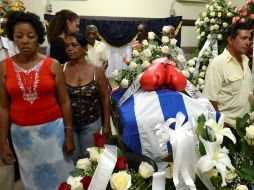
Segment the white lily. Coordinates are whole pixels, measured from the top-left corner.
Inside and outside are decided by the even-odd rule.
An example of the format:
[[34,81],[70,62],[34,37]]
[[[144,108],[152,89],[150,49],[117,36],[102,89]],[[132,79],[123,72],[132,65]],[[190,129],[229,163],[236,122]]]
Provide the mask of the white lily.
[[236,143],[236,139],[232,132],[231,132],[230,128],[226,127],[224,127],[224,116],[225,115],[221,114],[220,118],[217,124],[216,121],[212,119],[209,119],[209,120],[205,122],[205,126],[211,127],[213,130],[215,134],[216,138],[216,142],[220,144],[221,144],[223,140],[223,136],[226,136],[231,139],[234,143],[234,144]]
[[200,137],[201,140],[204,146],[206,151],[206,155],[202,156],[198,161],[197,163],[197,167],[201,170],[202,173],[206,172],[214,168],[215,167],[221,175],[222,179],[222,183],[221,185],[222,187],[226,185],[225,176],[226,178],[227,172],[227,168],[234,170],[234,168],[231,163],[231,161],[228,155],[229,151],[225,147],[221,148],[219,144],[215,142],[212,142],[206,141]]

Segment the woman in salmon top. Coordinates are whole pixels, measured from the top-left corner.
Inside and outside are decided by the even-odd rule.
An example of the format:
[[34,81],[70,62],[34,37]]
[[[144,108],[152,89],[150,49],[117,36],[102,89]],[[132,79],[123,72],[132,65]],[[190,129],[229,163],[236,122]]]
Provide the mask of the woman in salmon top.
[[0,157],[5,165],[13,164],[15,160],[7,141],[7,137],[10,125],[12,139],[15,151],[20,167],[20,171],[22,180],[26,189],[40,190],[41,189],[54,190],[61,182],[66,180],[68,174],[74,167],[70,156],[74,150],[72,122],[70,101],[66,89],[65,82],[65,78],[60,65],[57,61],[38,53],[38,47],[44,40],[45,30],[39,17],[32,13],[14,12],[9,14],[6,29],[7,35],[9,39],[14,41],[20,52],[19,54],[0,62]]

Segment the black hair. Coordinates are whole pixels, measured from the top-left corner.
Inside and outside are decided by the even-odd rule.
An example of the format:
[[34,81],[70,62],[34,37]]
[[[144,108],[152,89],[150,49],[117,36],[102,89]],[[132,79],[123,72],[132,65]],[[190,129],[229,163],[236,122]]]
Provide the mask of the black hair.
[[250,27],[244,23],[235,23],[237,24],[233,24],[229,29],[228,33],[228,37],[232,37],[234,39],[236,38],[238,34],[238,30],[250,30]]
[[73,36],[82,47],[88,46],[87,45],[88,43],[84,35],[78,32],[74,32],[70,34],[69,35],[69,36]]
[[37,33],[38,37],[38,43],[41,44],[44,42],[46,33],[45,28],[40,20],[40,17],[37,15],[33,13],[29,12],[13,11],[15,12],[10,12],[7,16],[7,22],[5,27],[7,35],[8,38],[13,41],[14,28],[17,23],[30,23]]
[[55,39],[58,36],[62,33],[64,32],[65,36],[69,35],[68,34],[68,28],[67,21],[74,21],[74,20],[79,18],[79,16],[77,14],[70,10],[65,9],[56,13],[54,17],[50,20],[49,25],[47,29],[47,35],[49,43],[52,43]]

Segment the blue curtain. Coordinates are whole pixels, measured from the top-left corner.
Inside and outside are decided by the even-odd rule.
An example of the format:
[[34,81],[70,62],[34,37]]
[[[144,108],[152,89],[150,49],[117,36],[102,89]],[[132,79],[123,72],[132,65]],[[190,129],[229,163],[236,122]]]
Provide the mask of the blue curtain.
[[[97,26],[99,35],[109,44],[112,46],[119,47],[123,46],[131,42],[136,35],[137,33],[136,29],[138,25],[140,22],[144,22],[148,25],[149,31],[153,31],[157,36],[161,37],[162,33],[161,32],[163,26],[167,25],[171,25],[175,27],[176,29],[181,23],[182,19],[181,15],[176,17],[161,18],[141,19],[133,18],[133,21],[128,18],[129,19],[125,21],[123,17],[121,21],[117,20],[106,20],[102,17],[101,21],[100,19],[94,19],[82,18],[81,16],[80,28],[80,32],[84,33],[86,26],[90,24],[93,24]],[[176,38],[178,41],[177,45],[180,46],[181,40],[181,28],[177,34]],[[44,14],[44,19],[48,21],[54,16],[52,15]]]

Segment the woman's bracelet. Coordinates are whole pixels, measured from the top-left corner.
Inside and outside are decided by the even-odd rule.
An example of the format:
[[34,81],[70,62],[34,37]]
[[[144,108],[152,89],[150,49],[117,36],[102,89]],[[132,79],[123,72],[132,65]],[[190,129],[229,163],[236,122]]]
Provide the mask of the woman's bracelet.
[[65,126],[64,129],[68,129],[73,130],[73,128],[68,126]]

